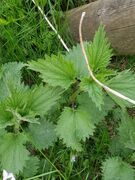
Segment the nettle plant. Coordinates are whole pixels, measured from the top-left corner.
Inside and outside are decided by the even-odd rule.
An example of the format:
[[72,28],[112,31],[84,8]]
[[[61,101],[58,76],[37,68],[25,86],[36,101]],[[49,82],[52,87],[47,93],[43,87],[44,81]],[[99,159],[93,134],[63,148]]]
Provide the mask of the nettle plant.
[[[81,46],[77,45],[64,55],[60,54],[45,57],[45,59],[40,59],[36,61],[32,61],[27,64],[19,63],[9,63],[2,66],[0,73],[0,125],[0,158],[2,169],[4,169],[15,174],[23,173],[28,165],[29,164],[33,164],[33,166],[39,164],[39,158],[31,156],[30,147],[40,150],[40,151],[46,149],[60,139],[69,148],[75,151],[83,151],[83,145],[87,138],[91,138],[94,134],[97,125],[107,116],[109,112],[119,107],[118,116],[121,120],[119,124],[118,133],[116,140],[118,149],[124,149],[129,150],[132,157],[135,157],[133,153],[135,149],[135,118],[129,117],[127,111],[127,107],[133,107],[134,105],[111,93],[106,91],[98,84],[94,81],[90,75],[83,55]],[[96,79],[116,91],[134,100],[135,100],[135,74],[129,70],[126,70],[119,72],[108,68],[110,61],[113,54],[105,34],[103,26],[100,26],[95,35],[93,42],[87,43],[89,42],[84,43],[89,65]],[[107,180],[114,179],[127,180],[130,176],[130,180],[134,179],[134,169],[130,164],[132,161],[125,162],[122,158],[114,155],[103,162],[102,168],[103,179]],[[23,82],[21,70],[24,66],[33,71],[38,72],[42,82],[40,85],[34,85],[30,87],[24,84]],[[33,173],[36,173],[35,168]]]

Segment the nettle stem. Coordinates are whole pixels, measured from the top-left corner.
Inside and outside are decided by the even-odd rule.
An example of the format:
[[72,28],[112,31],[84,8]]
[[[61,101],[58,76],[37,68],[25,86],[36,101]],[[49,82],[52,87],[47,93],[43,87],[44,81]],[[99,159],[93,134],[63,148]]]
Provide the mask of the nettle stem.
[[112,89],[105,85],[97,79],[96,78],[94,75],[92,70],[90,66],[89,67],[89,63],[86,53],[83,42],[82,33],[82,26],[83,20],[85,16],[86,12],[83,12],[80,20],[79,28],[79,32],[80,42],[82,50],[86,64],[90,75],[93,80],[107,92],[112,94],[118,97],[131,103],[135,105],[135,100],[131,99],[116,91]]
[[81,92],[79,85],[80,82],[77,80],[75,84],[73,86],[71,96],[69,98],[69,105],[72,106],[72,107],[74,110],[77,106],[76,102],[78,94]]
[[17,135],[20,131],[20,125],[18,121],[17,123],[17,119],[15,119],[14,130],[14,131]]

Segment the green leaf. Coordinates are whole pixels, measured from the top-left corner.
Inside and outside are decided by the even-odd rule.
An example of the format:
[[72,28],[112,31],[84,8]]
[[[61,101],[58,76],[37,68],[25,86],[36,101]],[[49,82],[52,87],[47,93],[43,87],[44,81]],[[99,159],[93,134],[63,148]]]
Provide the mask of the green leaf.
[[10,90],[10,96],[8,97],[0,103],[0,128],[4,128],[7,126],[15,125],[14,124],[15,122],[20,123],[22,122],[20,121],[24,121],[32,123],[38,123],[38,118],[35,118],[36,115],[44,116],[56,103],[60,97],[62,90],[59,88],[53,88],[46,86],[41,85],[39,86],[40,87],[36,86],[30,89],[24,86],[17,87],[12,89],[11,87]]
[[9,74],[12,74],[12,77],[10,78],[20,79],[21,75],[21,71],[24,66],[25,68],[25,64],[21,62],[17,63],[19,62],[8,62],[10,63],[5,63],[5,64],[1,66],[1,71],[3,76],[9,76]]
[[41,120],[40,123],[41,124],[30,124],[28,131],[28,133],[30,137],[31,141],[35,147],[36,148],[41,149],[39,150],[47,148],[52,145],[55,141],[56,140],[55,125],[54,125],[50,122],[45,120]]
[[119,136],[117,134],[114,138],[113,136],[109,149],[111,153],[111,155],[116,156],[120,156],[125,158],[130,157],[133,151],[132,150],[125,147],[123,142],[121,141]]
[[19,81],[20,83],[21,77],[21,72],[22,68],[26,65],[20,62],[19,63],[15,62],[10,62],[8,63],[7,63],[1,66],[0,69],[0,80],[4,79],[6,81],[12,80],[13,82],[13,80],[18,83]]
[[122,99],[117,97],[114,95],[110,93],[107,94],[113,99],[111,100],[115,100],[113,101],[120,106],[123,110],[124,112],[126,109],[126,107],[131,107],[132,105],[132,104]]
[[108,113],[108,111],[112,110],[112,109],[114,106],[114,104],[112,100],[110,100],[112,99],[106,96],[104,96],[103,101],[104,102],[102,106],[101,105],[101,110],[100,110],[96,107],[95,103],[92,102],[91,97],[90,99],[88,93],[83,93],[79,95],[78,98],[78,102],[82,109],[84,109],[90,116],[95,124],[97,124],[102,120],[103,120]]
[[109,43],[105,33],[104,28],[101,24],[100,26],[97,32],[96,32],[92,43],[90,43],[87,47],[87,54],[89,61],[90,66],[93,70],[95,72],[100,69],[105,69],[108,65],[113,54],[112,53],[112,49],[110,47],[110,43]]
[[12,114],[9,113],[11,112],[6,111],[7,108],[6,103],[0,103],[0,129],[5,128],[5,127],[13,125],[14,123],[11,119],[13,118]]
[[130,149],[135,150],[135,118],[133,118],[133,119],[129,117],[129,116],[125,114],[122,119],[118,129],[119,133],[119,137],[121,142],[122,143],[126,146],[125,147]]
[[[125,71],[118,73],[118,75],[108,81],[107,84],[109,87],[113,89],[130,98],[134,100],[135,100],[135,74],[132,72],[128,70],[125,70]],[[113,95],[108,94],[114,99],[114,101],[117,103],[122,107],[129,106],[130,103],[125,102],[127,101],[122,100],[119,98]]]
[[67,107],[68,108],[65,108],[61,115],[56,128],[57,133],[60,138],[63,139],[64,143],[69,147],[78,151],[81,151],[82,149],[80,142],[81,140],[85,141],[89,136],[89,135],[93,135],[94,130],[95,128],[94,124],[91,119],[91,118],[88,113],[80,108],[79,108],[75,110],[72,109]]
[[109,69],[103,69],[105,70],[98,71],[96,74],[96,78],[100,81],[104,83],[107,83],[105,82],[109,79],[108,78],[110,79],[112,77],[113,77],[117,75],[117,71]]
[[[66,53],[65,60],[71,61],[74,65],[75,68],[77,72],[77,77],[79,78],[83,77],[88,76],[89,72],[88,74],[88,71],[84,57],[83,52],[82,54],[82,50],[80,44],[77,44],[77,46],[73,46],[72,50],[71,48],[70,51]],[[88,43],[87,44],[85,41],[84,46],[87,47]]]
[[2,66],[0,70],[0,101],[4,100],[6,97],[10,95],[10,90],[12,86],[12,88],[15,87],[20,86],[21,82],[21,70],[25,65],[23,63],[11,62],[9,63],[7,63]]
[[15,174],[18,174],[21,170],[22,172],[23,168],[26,164],[26,159],[27,161],[29,157],[28,156],[29,154],[24,145],[25,144],[27,140],[25,135],[23,133],[17,134],[8,133],[3,136],[3,137],[0,141],[1,146],[0,147],[0,157],[3,170],[4,169]]
[[108,83],[109,87],[110,87],[120,92],[121,93],[125,94],[123,95],[130,97],[128,98],[133,98],[135,101],[135,75],[132,71],[126,70],[124,71],[123,71],[119,73],[118,74],[118,75],[108,81]]
[[105,161],[102,166],[103,178],[103,180],[129,180],[127,179],[134,180],[135,178],[134,173],[134,169],[127,163],[121,160],[120,158],[114,157],[115,158],[110,158]]
[[[10,96],[6,98],[0,103],[0,128],[6,128],[4,127],[11,125],[9,126],[14,125],[15,119],[15,114],[12,113],[15,112],[16,112],[16,116],[18,112],[18,114],[23,114],[24,112],[26,113],[25,107],[26,103],[25,98],[27,91],[28,90],[24,88],[20,89],[12,89],[12,88],[8,91],[10,91]],[[16,120],[20,120],[18,119],[16,119]],[[18,88],[17,86],[16,88]],[[17,115],[16,117],[17,118]]]
[[23,173],[22,174],[24,178],[28,178],[32,177],[37,174],[40,162],[40,160],[36,157],[30,157],[29,160],[26,161],[26,165],[23,170]]
[[56,87],[57,88],[47,86],[46,84],[46,86],[40,85],[41,86],[36,86],[32,89],[31,90],[28,97],[28,101],[27,108],[31,110],[29,111],[35,112],[37,114],[41,115],[45,115],[57,102],[60,98],[62,96],[60,96],[63,91],[60,88]]
[[69,88],[71,84],[75,82],[76,75],[76,71],[74,69],[73,64],[69,61],[64,61],[66,60],[62,57],[64,56],[58,55],[60,56],[56,56],[48,57],[47,55],[45,60],[41,59],[37,61],[31,61],[29,64],[29,69],[31,69],[40,73],[40,77],[44,80],[43,81],[48,83],[52,86],[60,86],[65,89],[67,89]]
[[89,78],[83,78],[83,79],[80,84],[80,87],[83,91],[88,92],[90,98],[92,99],[93,103],[95,103],[96,107],[100,109],[98,110],[101,110],[101,107],[103,103],[103,93],[102,89],[99,85]]

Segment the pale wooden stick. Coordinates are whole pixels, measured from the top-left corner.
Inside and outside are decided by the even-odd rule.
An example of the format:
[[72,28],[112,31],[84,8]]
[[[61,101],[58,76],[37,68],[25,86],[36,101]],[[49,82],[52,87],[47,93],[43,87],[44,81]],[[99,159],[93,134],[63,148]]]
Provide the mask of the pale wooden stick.
[[82,50],[86,63],[89,73],[92,79],[100,86],[106,91],[118,97],[131,103],[135,105],[135,100],[131,99],[116,91],[110,88],[102,83],[97,79],[96,78],[93,73],[91,67],[89,66],[89,62],[86,54],[83,42],[82,33],[82,24],[84,17],[86,13],[84,12],[83,11],[80,21],[79,28],[79,32],[80,42]]
[[[60,41],[66,50],[69,52],[69,49],[66,44],[62,38],[59,34],[58,32],[52,24],[44,13],[40,6],[37,5],[39,11],[40,11],[44,18],[52,29],[56,34],[58,37]],[[36,6],[35,0],[32,0],[32,1]]]

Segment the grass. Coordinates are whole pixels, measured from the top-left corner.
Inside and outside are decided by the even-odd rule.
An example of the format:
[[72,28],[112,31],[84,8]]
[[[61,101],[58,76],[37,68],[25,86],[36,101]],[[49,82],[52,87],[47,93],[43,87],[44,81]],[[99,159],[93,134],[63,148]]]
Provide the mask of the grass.
[[21,61],[25,62],[28,60],[40,58],[44,56],[46,54],[50,54],[54,52],[59,52],[57,51],[61,48],[62,49],[61,45],[57,39],[56,36],[53,31],[50,30],[50,28],[44,20],[43,18],[33,4],[29,1],[16,1],[11,0],[7,1],[2,1],[1,4],[1,20],[6,21],[4,25],[1,21],[0,28],[1,26],[1,31],[0,38],[2,45],[1,53],[0,58],[1,56],[0,63],[4,63],[8,61]]
[[[45,55],[56,54],[60,51],[64,51],[63,47],[57,38],[55,34],[44,20],[42,16],[34,5],[30,0],[1,0],[0,5],[1,8],[0,13],[0,39],[1,45],[0,60],[0,64],[12,61],[17,61],[26,62],[33,59],[43,58]],[[108,125],[103,121],[97,129],[96,136],[87,141],[84,145],[84,151],[81,153],[76,153],[67,148],[59,141],[55,146],[51,148],[47,151],[41,152],[35,152],[41,159],[40,167],[37,175],[34,179],[38,180],[39,176],[43,180],[63,179],[61,174],[68,180],[96,180],[101,179],[101,171],[100,167],[102,162],[110,152],[109,149],[112,136],[111,131],[114,130],[109,128],[114,126],[111,124],[110,117],[108,117]],[[74,43],[69,34],[66,30],[66,25],[62,25],[61,18],[64,16],[63,11],[79,6],[89,1],[83,0],[78,1],[74,0],[53,0],[44,1],[46,0],[41,0],[40,4],[45,11],[47,15],[51,21],[67,43],[70,48]],[[115,63],[112,63],[112,66],[119,69],[126,68],[130,68],[134,70],[135,68],[133,64],[135,57],[123,57],[119,59],[115,57]],[[36,75],[29,72],[24,72],[24,77],[25,81],[29,84],[38,81]],[[55,165],[60,172],[60,173],[57,173],[53,171],[57,169],[54,168]],[[70,161],[74,156],[76,161]],[[47,175],[48,172],[52,172]]]
[[[47,54],[49,55],[53,53],[57,53],[59,51],[63,51],[63,47],[58,40],[55,34],[44,20],[42,16],[34,5],[31,0],[26,0],[28,1],[23,0],[17,1],[19,0],[2,0],[0,3],[1,10],[0,11],[1,16],[0,17],[0,40],[1,44],[0,61],[1,64],[6,62],[13,61],[21,61],[25,62],[29,60],[34,59],[40,58]],[[47,14],[54,25],[56,29],[60,30],[59,32],[63,37],[67,43],[71,45],[72,41],[69,36],[65,31],[66,27],[62,25],[60,20],[63,15],[63,10],[67,10],[74,7],[85,3],[85,1],[80,1],[76,3],[76,1],[70,0],[66,1],[64,0],[52,1],[48,0],[46,5],[45,0],[40,0],[40,4]]]

